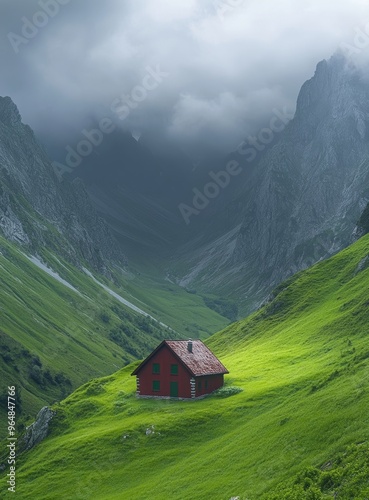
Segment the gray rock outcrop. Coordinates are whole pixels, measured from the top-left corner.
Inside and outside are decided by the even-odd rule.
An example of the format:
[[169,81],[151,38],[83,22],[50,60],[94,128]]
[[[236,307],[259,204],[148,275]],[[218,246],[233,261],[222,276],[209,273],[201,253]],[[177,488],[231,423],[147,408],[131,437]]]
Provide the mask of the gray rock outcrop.
[[29,450],[46,438],[48,434],[49,430],[49,426],[50,422],[55,414],[56,413],[46,406],[41,409],[36,418],[36,421],[27,428],[24,437],[25,450]]

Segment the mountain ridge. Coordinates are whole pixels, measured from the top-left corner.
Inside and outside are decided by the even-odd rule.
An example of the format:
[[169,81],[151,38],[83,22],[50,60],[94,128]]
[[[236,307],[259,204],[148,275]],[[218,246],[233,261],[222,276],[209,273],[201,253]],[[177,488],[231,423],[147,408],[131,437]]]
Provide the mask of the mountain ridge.
[[1,192],[0,203],[0,228],[8,239],[33,248],[34,251],[43,246],[49,247],[78,266],[83,260],[101,273],[110,274],[109,261],[123,266],[127,263],[123,252],[104,222],[97,214],[82,183],[78,181],[71,183],[64,181],[60,183],[47,156],[38,143],[31,128],[21,122],[21,116],[16,106],[9,97],[0,98],[0,160],[1,164],[0,179]]
[[[219,292],[232,295],[234,289],[241,302],[245,302],[244,313],[259,307],[272,288],[290,275],[332,255],[352,242],[356,224],[369,199],[369,170],[368,153],[369,93],[365,84],[365,76],[341,55],[336,53],[330,60],[319,63],[314,76],[301,87],[295,115],[271,146],[263,151],[246,182],[240,179],[238,190],[233,199],[223,203],[221,210],[208,222],[209,232],[218,235],[199,248],[194,248],[180,256],[180,265],[173,264],[173,274],[177,276],[178,282],[199,290],[217,288]],[[229,250],[224,252],[216,240],[226,239]],[[245,160],[238,154],[238,161],[246,168]],[[218,246],[218,251],[209,250]],[[228,225],[227,232],[221,230]],[[182,272],[187,268],[191,273]]]

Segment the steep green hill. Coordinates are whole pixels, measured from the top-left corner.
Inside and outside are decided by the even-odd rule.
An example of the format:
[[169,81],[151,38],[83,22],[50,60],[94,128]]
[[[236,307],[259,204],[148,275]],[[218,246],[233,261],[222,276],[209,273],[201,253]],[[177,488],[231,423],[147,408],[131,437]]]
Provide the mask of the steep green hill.
[[[352,246],[329,260],[295,276],[276,290],[274,300],[245,320],[234,324],[209,339],[208,344],[230,371],[225,393],[194,402],[139,400],[134,396],[135,380],[130,375],[134,365],[128,366],[110,376],[89,382],[55,407],[57,412],[50,435],[42,444],[18,458],[17,489],[20,499],[30,499],[162,500],[167,498],[179,500],[228,500],[233,496],[245,500],[259,500],[265,494],[274,499],[367,499],[368,475],[357,472],[369,465],[361,453],[369,438],[369,354],[368,331],[369,309],[369,236],[365,236]],[[332,480],[320,479],[330,467]],[[5,491],[5,482],[2,478],[0,488]],[[312,478],[303,479],[312,470]]]
[[[163,325],[128,308],[89,276],[46,250],[41,251],[37,259],[30,260],[21,249],[0,237],[0,437],[4,435],[6,390],[9,385],[17,385],[22,411],[18,416],[25,422],[34,416],[42,406],[62,399],[74,389],[94,377],[108,375],[131,362],[146,355],[162,338],[186,336],[185,321],[193,314],[192,336],[207,336],[230,321],[208,308],[200,297],[190,295],[176,285],[164,284],[159,294],[146,279],[146,288],[132,279],[121,277],[121,287],[115,286],[102,276],[96,276],[102,284],[159,320],[174,329],[170,334]],[[166,312],[171,304],[176,311],[175,318]],[[140,291],[141,295],[136,298],[132,293]],[[42,262],[47,263],[48,268],[42,266]]]

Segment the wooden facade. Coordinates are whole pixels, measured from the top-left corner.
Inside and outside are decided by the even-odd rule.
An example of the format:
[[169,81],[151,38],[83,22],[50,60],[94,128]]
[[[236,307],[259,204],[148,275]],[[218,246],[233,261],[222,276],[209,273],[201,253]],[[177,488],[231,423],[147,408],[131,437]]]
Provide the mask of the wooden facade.
[[137,378],[137,396],[149,397],[192,399],[204,396],[223,386],[224,382],[224,374],[229,373],[211,351],[200,340],[188,341],[174,341],[168,340],[161,343],[138,367],[132,374]]

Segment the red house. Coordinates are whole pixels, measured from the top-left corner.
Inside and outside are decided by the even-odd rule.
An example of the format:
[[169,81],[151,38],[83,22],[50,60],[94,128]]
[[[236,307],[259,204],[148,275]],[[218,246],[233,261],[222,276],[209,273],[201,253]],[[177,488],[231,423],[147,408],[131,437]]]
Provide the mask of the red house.
[[137,376],[137,395],[145,397],[175,398],[194,399],[210,393],[224,385],[224,374],[230,373],[201,340],[165,340],[133,371],[132,376]]

